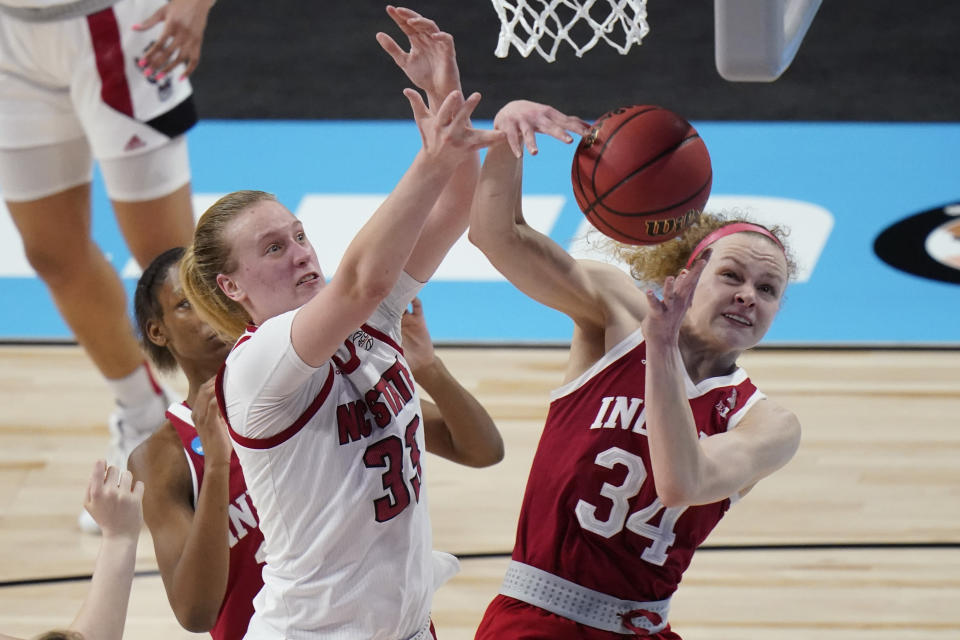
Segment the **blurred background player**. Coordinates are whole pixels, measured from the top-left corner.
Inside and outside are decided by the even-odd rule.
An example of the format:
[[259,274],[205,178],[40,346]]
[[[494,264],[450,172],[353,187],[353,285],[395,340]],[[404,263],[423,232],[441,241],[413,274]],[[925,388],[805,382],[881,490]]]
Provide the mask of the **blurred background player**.
[[[67,630],[49,632],[39,636],[38,640],[122,640],[136,560],[136,550],[143,522],[141,507],[143,483],[133,481],[131,472],[107,465],[103,460],[96,462],[85,492],[84,507],[98,525],[102,533],[99,550],[89,589],[78,614]],[[0,634],[0,640],[19,640],[10,636]]]
[[668,626],[669,601],[696,550],[733,502],[791,459],[799,446],[800,426],[794,415],[763,396],[737,364],[739,355],[762,340],[776,315],[793,268],[779,236],[758,224],[730,223],[705,214],[679,238],[659,245],[624,250],[637,281],[662,284],[663,298],[637,288],[635,280],[612,264],[574,259],[550,238],[526,225],[521,207],[523,146],[536,153],[535,133],[544,132],[573,141],[565,132],[587,133],[584,123],[544,105],[518,100],[501,109],[493,122],[508,140],[488,149],[473,205],[468,236],[506,278],[530,297],[571,317],[575,326],[562,385],[551,393],[550,407],[527,481],[512,558],[499,594],[486,611],[476,636],[481,640],[528,639],[614,640],[632,634],[664,640],[680,638]]
[[[185,133],[197,120],[187,76],[197,65],[211,0],[82,0],[63,3],[52,0],[0,0],[0,192],[19,232],[28,261],[46,285],[65,322],[108,383],[117,405],[109,420],[111,442],[107,460],[123,469],[127,454],[161,424],[169,400],[150,372],[133,334],[122,282],[91,236],[91,187],[93,159],[97,159],[118,225],[134,258],[142,267],[167,248],[189,243],[193,227],[189,166]],[[79,520],[82,529],[96,531],[96,525],[84,511]]]
[[[166,423],[131,454],[129,464],[135,478],[145,483],[144,516],[153,538],[156,556],[171,607],[182,627],[193,632],[210,631],[214,639],[242,639],[253,611],[253,598],[262,586],[263,540],[255,510],[248,497],[240,466],[217,408],[212,381],[231,348],[192,309],[179,282],[179,262],[185,250],[176,247],[161,254],[142,274],[134,298],[136,320],[144,348],[159,371],[183,370],[189,385],[186,402],[170,406]],[[503,443],[495,424],[477,400],[452,377],[434,352],[418,298],[402,319],[402,346],[416,380],[437,403],[422,400],[427,451],[475,467],[493,465],[503,457]]]

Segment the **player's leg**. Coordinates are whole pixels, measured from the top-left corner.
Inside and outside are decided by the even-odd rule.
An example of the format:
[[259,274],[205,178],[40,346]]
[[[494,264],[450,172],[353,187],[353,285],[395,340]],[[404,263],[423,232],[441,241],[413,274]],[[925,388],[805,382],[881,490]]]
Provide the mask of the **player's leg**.
[[[92,156],[109,136],[127,136],[115,143],[115,154],[142,152],[169,142],[170,136],[150,130],[135,138],[119,126],[127,121],[144,127],[133,112],[129,80],[138,77],[126,67],[137,68],[132,56],[112,56],[124,34],[133,32],[129,22],[137,15],[142,20],[148,7],[136,6],[123,25],[116,24],[113,8],[87,16],[40,23],[25,23],[0,17],[0,188],[23,238],[29,260],[49,287],[59,309],[79,341],[106,378],[117,400],[117,410],[111,417],[111,463],[125,466],[125,455],[163,421],[167,399],[148,370],[133,334],[122,284],[91,237],[90,183],[92,174]],[[183,101],[184,91],[164,91],[176,104]],[[157,89],[145,80],[146,92],[156,95]],[[163,107],[145,116],[163,118]],[[124,3],[140,4],[140,0],[120,0]],[[97,117],[105,112],[115,117]]]
[[[126,293],[117,274],[91,236],[90,168],[91,161],[85,140],[81,138],[64,143],[29,149],[0,149],[0,185],[13,221],[19,232],[28,261],[46,285],[60,313],[78,341],[106,380],[114,395],[117,407],[109,420],[111,439],[107,456],[111,464],[124,466],[129,452],[162,423],[168,400],[151,375],[135,337],[127,311]],[[81,528],[95,532],[95,524],[84,511],[80,520]]]
[[24,202],[7,201],[7,206],[21,237],[28,262],[47,286],[60,313],[99,370],[108,379],[122,378],[133,371],[144,359],[133,335],[127,312],[126,294],[116,273],[91,237],[90,186],[88,182],[42,198]]
[[143,269],[159,254],[172,247],[189,245],[192,240],[194,221],[186,141],[183,135],[168,144],[140,155],[129,158],[101,161],[101,168],[108,184],[117,223],[134,258]]
[[[81,44],[82,56],[72,65],[69,86],[71,104],[100,167],[107,193],[113,205],[118,224],[135,258],[144,266],[164,250],[189,243],[194,226],[189,189],[190,176],[185,133],[196,121],[190,84],[174,73],[164,78],[144,77],[137,63],[138,57],[162,31],[162,24],[148,31],[138,31],[132,27],[164,5],[165,0],[120,0],[108,8],[83,18],[82,28],[73,35]],[[115,435],[124,445],[125,453],[152,433],[164,419],[166,396],[148,375],[155,399],[135,404],[121,402],[111,421]]]

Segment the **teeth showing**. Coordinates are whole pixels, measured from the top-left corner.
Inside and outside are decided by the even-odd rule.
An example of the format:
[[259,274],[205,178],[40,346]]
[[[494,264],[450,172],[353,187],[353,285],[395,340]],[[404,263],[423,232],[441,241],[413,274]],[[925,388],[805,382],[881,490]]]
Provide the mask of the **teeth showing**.
[[310,281],[314,280],[318,277],[317,276],[316,274],[311,274],[302,278],[298,281],[298,285]]
[[746,326],[752,326],[752,323],[747,319],[741,316],[733,314],[724,314],[724,318],[725,317]]

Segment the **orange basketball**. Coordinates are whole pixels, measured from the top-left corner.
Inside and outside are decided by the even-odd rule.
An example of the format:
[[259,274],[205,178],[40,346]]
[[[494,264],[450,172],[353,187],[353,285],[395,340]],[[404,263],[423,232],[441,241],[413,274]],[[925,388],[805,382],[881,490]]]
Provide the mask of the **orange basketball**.
[[708,151],[697,131],[685,120],[667,109],[650,105],[634,105],[610,111],[597,120],[590,134],[581,141],[575,153],[572,169],[573,190],[578,205],[593,225],[604,234],[618,241],[634,245],[656,244],[677,236],[698,217],[709,196],[712,182],[712,168]]

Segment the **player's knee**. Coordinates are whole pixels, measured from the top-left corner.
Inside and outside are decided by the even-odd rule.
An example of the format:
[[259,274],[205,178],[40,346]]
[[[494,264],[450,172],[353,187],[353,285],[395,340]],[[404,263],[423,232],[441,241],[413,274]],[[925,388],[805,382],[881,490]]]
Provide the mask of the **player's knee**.
[[90,266],[96,258],[99,250],[91,240],[86,239],[69,242],[55,242],[49,239],[39,242],[24,242],[24,252],[28,262],[37,275],[48,284],[52,285],[62,282],[68,282],[85,272],[89,270]]

